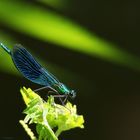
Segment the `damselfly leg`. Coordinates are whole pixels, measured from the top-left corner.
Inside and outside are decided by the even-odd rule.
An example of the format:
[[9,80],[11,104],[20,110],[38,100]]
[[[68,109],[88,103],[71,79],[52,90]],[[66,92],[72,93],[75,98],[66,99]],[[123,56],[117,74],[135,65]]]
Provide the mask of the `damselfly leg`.
[[36,92],[46,89],[48,89],[54,92],[57,92],[55,89],[49,86],[45,86],[34,90],[34,92]]
[[[49,86],[46,86],[39,88],[33,91],[36,92],[46,89],[49,89],[48,93],[51,94],[52,94],[53,97],[58,98],[59,98],[59,99],[63,106],[64,106],[66,101],[68,97],[68,95],[63,95],[59,94],[56,90]],[[65,98],[63,101],[62,98]],[[54,94],[54,95],[53,96],[53,94]]]

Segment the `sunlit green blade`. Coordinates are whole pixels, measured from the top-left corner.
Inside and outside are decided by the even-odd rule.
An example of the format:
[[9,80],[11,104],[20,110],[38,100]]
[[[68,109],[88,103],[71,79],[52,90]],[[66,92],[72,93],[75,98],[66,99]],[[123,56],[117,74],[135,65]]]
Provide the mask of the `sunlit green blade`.
[[5,1],[0,1],[0,21],[7,25],[8,26],[26,34],[33,36],[40,39],[40,40],[52,42],[64,47],[87,54],[94,57],[99,57],[103,59],[125,65],[132,68],[136,69],[140,69],[139,58],[133,56],[126,52],[119,49],[115,46],[110,43],[108,43],[105,41],[98,38],[93,34],[89,33],[89,31],[88,31],[65,18],[62,17],[56,14],[47,10],[44,10],[38,7],[32,6],[34,5],[29,5],[29,3],[13,3],[12,1],[4,0]]

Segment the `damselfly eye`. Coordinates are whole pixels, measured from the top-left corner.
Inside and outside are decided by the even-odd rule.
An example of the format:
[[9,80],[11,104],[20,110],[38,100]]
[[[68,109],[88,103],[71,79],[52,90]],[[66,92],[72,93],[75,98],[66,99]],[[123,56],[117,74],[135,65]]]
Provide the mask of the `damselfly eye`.
[[71,90],[70,94],[71,98],[75,98],[76,96],[76,92],[73,90]]

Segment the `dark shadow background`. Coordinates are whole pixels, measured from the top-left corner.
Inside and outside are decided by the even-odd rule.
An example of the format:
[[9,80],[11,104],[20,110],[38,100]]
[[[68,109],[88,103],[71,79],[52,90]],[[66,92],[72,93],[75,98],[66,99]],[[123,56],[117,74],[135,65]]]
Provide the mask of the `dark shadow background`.
[[[42,59],[46,60],[59,66],[76,74],[78,76],[72,79],[69,75],[67,78],[61,78],[61,74],[56,75],[65,83],[77,90],[77,97],[73,102],[77,104],[79,114],[83,114],[85,119],[85,129],[75,129],[65,132],[61,135],[60,139],[72,140],[84,140],[88,139],[99,140],[140,140],[140,71],[136,71],[128,68],[99,59],[69,50],[65,49],[53,44],[44,42],[18,32],[0,23],[0,29],[15,37],[18,41],[31,49]],[[49,6],[40,3],[36,1],[31,1],[32,4],[37,4],[44,8],[48,8],[68,17],[86,28],[97,35],[115,44],[136,56],[140,56],[140,43],[139,39],[140,27],[139,29],[140,21],[140,7],[139,9],[140,2],[137,0],[112,0],[105,1],[103,0],[71,0],[67,8],[62,10],[57,10]],[[28,139],[24,131],[18,122],[19,119],[23,119],[24,115],[21,113],[25,107],[18,89],[23,86],[30,87],[34,89],[40,87],[34,84],[22,77],[17,77],[0,72],[0,83],[1,87],[0,94],[0,109],[1,113],[0,118],[0,133],[1,139],[5,139],[1,137],[11,137],[11,139]],[[44,45],[50,47],[45,48]]]

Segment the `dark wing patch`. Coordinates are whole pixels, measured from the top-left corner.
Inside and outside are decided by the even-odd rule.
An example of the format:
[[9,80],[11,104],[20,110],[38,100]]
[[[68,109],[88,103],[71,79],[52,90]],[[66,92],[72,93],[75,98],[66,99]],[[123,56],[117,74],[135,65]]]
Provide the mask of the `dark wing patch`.
[[43,74],[45,73],[42,73],[42,67],[33,57],[27,50],[20,45],[15,45],[13,51],[11,55],[12,55],[12,58],[14,63],[18,70],[22,73],[24,77],[35,83],[42,85],[48,86],[50,85],[49,82],[50,82],[48,78]]

